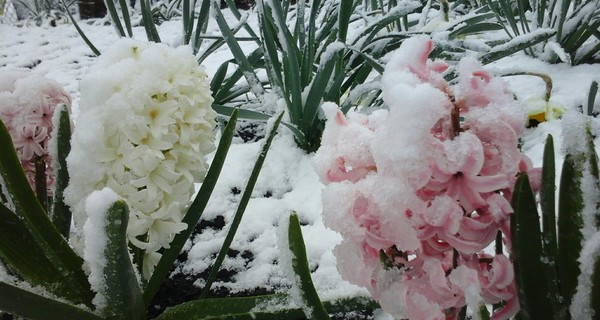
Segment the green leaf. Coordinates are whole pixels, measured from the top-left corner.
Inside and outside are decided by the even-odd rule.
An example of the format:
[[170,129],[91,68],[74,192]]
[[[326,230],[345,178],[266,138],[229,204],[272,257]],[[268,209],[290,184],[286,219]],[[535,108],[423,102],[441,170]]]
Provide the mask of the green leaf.
[[[217,319],[264,319],[268,320],[277,319],[305,319],[304,312],[299,308],[286,308],[289,304],[289,295],[281,294],[276,294],[245,297],[235,297],[221,298],[201,299],[188,302],[166,309],[164,313],[157,317],[156,320]],[[379,308],[378,304],[369,298],[363,297],[355,297],[337,300],[330,302],[325,301],[324,306],[331,314],[367,310],[373,310]]]
[[[240,96],[251,92],[257,95],[261,94],[255,90],[264,90],[262,86],[258,86],[261,88],[253,88],[248,84],[243,86],[243,89],[235,91],[236,82],[237,84],[241,78],[245,76],[247,80],[252,80],[259,81],[255,73],[253,76],[247,74],[245,68],[249,67],[251,70],[250,72],[254,73],[253,69],[256,68],[261,67],[263,56],[263,51],[259,48],[250,53],[248,57],[243,56],[248,65],[249,66],[243,66],[239,65],[239,59],[235,59],[239,66],[225,81],[220,84],[217,82],[211,82],[211,90],[213,89],[214,104],[223,105]],[[273,86],[272,81],[271,84]]]
[[62,319],[97,320],[101,320],[102,318],[86,310],[46,297],[34,293],[4,282],[0,282],[0,310],[11,313],[15,315],[33,320]]
[[577,261],[582,248],[582,242],[583,236],[581,232],[583,225],[582,211],[584,207],[582,189],[581,191],[582,169],[584,161],[583,155],[577,155],[567,154],[564,159],[560,183],[558,222],[558,266],[560,286],[565,305],[569,306],[577,285],[577,279],[580,273],[579,265]]
[[[272,1],[270,6],[264,3],[266,20],[271,22],[281,36],[277,39],[281,42],[282,50],[282,61],[283,73],[282,77],[284,90],[283,94],[290,97],[288,102],[286,98],[288,111],[290,115],[291,122],[301,127],[301,121],[305,118],[304,111],[304,105],[302,97],[301,74],[299,57],[301,57],[301,51],[297,46],[294,39],[285,24],[286,17],[279,1]],[[270,9],[272,14],[270,16],[266,10]]]
[[190,5],[191,0],[183,0],[182,5],[182,20],[184,35],[183,43],[188,45],[191,40],[193,29],[193,23],[194,15],[195,11],[194,4]]
[[107,223],[105,227],[107,242],[104,252],[106,263],[104,271],[104,278],[107,292],[103,292],[106,299],[105,307],[100,312],[109,319],[136,320],[141,320],[146,318],[141,288],[137,280],[136,274],[129,253],[128,248],[127,229],[129,217],[129,212],[127,203],[123,200],[118,200],[107,210],[106,217]]
[[590,301],[594,316],[595,320],[600,314],[600,255],[596,257],[594,264],[594,269],[591,280],[592,284],[591,292],[590,297]]
[[470,35],[479,33],[499,30],[503,28],[502,25],[497,23],[483,22],[482,23],[472,24],[468,24],[463,27],[455,29],[448,35],[450,39],[453,39],[467,35]]
[[124,30],[114,2],[114,0],[106,0],[105,3],[109,12],[109,15],[114,26],[116,30],[120,37],[126,37],[126,35]]
[[61,285],[78,294],[70,294],[65,298],[76,299],[71,302],[86,304],[91,307],[91,301],[93,296],[86,276],[82,269],[83,261],[79,258],[54,226],[36,198],[22,169],[9,134],[4,124],[0,120],[0,145],[3,150],[0,154],[0,175],[4,181],[3,190],[7,199],[18,218],[22,221],[24,226],[33,239],[40,247],[51,264],[61,272],[61,277],[69,280]]
[[559,304],[545,293],[549,292],[547,267],[541,260],[543,252],[539,220],[535,198],[526,174],[520,174],[515,185],[512,202],[514,212],[511,218],[512,250],[516,284],[518,291],[519,302],[523,319],[527,320],[548,319],[553,319],[553,310],[549,307]]
[[123,17],[123,21],[124,23],[129,37],[133,37],[132,27],[131,22],[130,15],[128,9],[128,4],[126,0],[119,0],[119,4],[122,12]]
[[44,251],[26,227],[23,221],[13,212],[0,202],[0,260],[15,273],[30,284],[43,287],[50,292],[60,297],[66,298],[72,301],[79,301],[78,292],[70,287],[69,283],[70,279],[66,278],[51,262]]
[[587,114],[588,116],[592,116],[595,101],[598,90],[598,82],[594,80],[590,86],[588,97],[587,110]]
[[[152,13],[151,6],[148,0],[139,0],[142,16],[142,20],[146,33],[148,40],[153,42],[160,43],[161,41],[160,37],[153,19]],[[108,3],[113,0],[107,0]]]
[[226,116],[231,116],[234,111],[237,110],[240,118],[244,119],[255,120],[260,120],[265,121],[271,118],[269,115],[259,112],[251,110],[235,108],[226,106],[213,104],[212,107],[217,113]]
[[[211,1],[201,0],[202,2],[199,14],[197,19],[196,30],[194,37],[192,41],[192,45],[194,54],[198,52],[202,44],[202,39],[201,34],[205,33],[208,27],[209,19],[210,5]],[[223,43],[221,40],[221,44]],[[220,45],[217,46],[220,47]]]
[[346,43],[347,34],[351,16],[354,10],[359,3],[359,1],[349,0],[341,0],[338,8],[339,12],[338,21],[338,40]]
[[293,255],[291,263],[295,273],[299,278],[298,286],[305,304],[311,311],[306,316],[316,320],[325,320],[330,318],[322,303],[314,286],[312,280],[304,242],[302,235],[298,216],[294,213],[292,213],[289,218],[288,238],[289,244],[289,248]]
[[556,33],[556,31],[550,30],[544,30],[546,31],[541,31],[532,36],[533,35],[526,35],[514,38],[506,43],[494,47],[487,53],[483,55],[479,58],[484,65],[502,58],[517,52],[531,47],[537,44],[547,40],[553,37]]
[[[239,21],[242,19],[242,16],[233,0],[225,0],[229,9],[236,19]],[[246,21],[244,24],[243,22],[243,26],[247,33],[253,38],[258,39],[258,37],[255,33],[254,31]],[[260,46],[260,43],[256,43],[259,44]]]
[[187,224],[187,228],[176,235],[171,243],[169,248],[164,249],[163,253],[151,277],[146,285],[144,293],[144,299],[146,306],[150,306],[151,302],[161,285],[168,275],[174,262],[199,221],[204,210],[211,196],[222,169],[234,135],[238,116],[238,111],[234,110],[223,132],[212,162],[200,189],[184,217],[183,222]]
[[[544,149],[542,171],[540,195],[540,205],[542,213],[542,234],[541,234],[543,250],[541,260],[545,262],[548,275],[548,295],[554,300],[558,302],[560,298],[558,270],[558,255],[556,221],[556,204],[555,200],[556,186],[556,174],[553,137],[548,135]],[[552,306],[555,315],[562,315],[564,310],[561,304],[558,303]]]
[[[228,25],[219,7],[217,2],[213,2],[214,17],[224,38],[230,49],[234,57],[237,61],[241,69],[241,71],[246,78],[248,82],[252,84],[254,83],[258,84],[260,82],[254,70],[252,65],[244,53],[236,39],[234,34]],[[259,91],[263,91],[262,86]]]
[[68,186],[69,180],[66,158],[70,152],[71,148],[70,142],[71,132],[71,122],[68,109],[64,105],[54,111],[60,113],[59,122],[55,129],[57,145],[56,143],[57,150],[52,153],[58,155],[57,159],[52,159],[56,177],[52,208],[50,215],[51,220],[59,232],[67,239],[69,238],[71,221],[71,213],[70,209],[64,202],[63,196],[65,188]]
[[275,121],[258,156],[245,189],[242,195],[240,202],[220,251],[216,259],[206,280],[205,286],[202,291],[201,297],[205,297],[209,294],[211,286],[215,279],[228,250],[230,247],[249,201],[263,164],[267,155],[268,151],[283,117],[283,111]]
[[65,3],[64,0],[60,0],[64,8],[64,12],[66,12],[77,31],[84,41],[96,56],[100,56],[101,55],[100,51],[96,48],[85,34],[76,21],[72,15],[69,8]]

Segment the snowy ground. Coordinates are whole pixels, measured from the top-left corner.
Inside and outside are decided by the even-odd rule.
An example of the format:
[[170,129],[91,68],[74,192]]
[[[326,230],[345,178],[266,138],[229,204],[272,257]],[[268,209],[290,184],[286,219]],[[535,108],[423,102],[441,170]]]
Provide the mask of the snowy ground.
[[[224,267],[234,273],[230,282],[218,282],[214,285],[235,293],[258,289],[275,290],[285,284],[286,280],[276,264],[279,255],[276,237],[277,222],[292,210],[297,212],[301,218],[307,248],[317,290],[323,299],[366,294],[364,290],[341,280],[336,268],[332,249],[340,240],[340,236],[324,227],[321,218],[321,184],[312,166],[312,155],[308,155],[296,148],[290,133],[282,128],[269,153],[262,172],[232,247],[232,255],[225,260]],[[77,115],[79,97],[78,82],[95,59],[92,53],[71,24],[53,28],[21,27],[0,24],[0,68],[27,68],[56,80],[71,94],[74,100],[73,113]],[[198,275],[207,270],[218,251],[224,237],[229,223],[235,210],[260,146],[258,142],[244,143],[237,141],[231,149],[221,177],[204,215],[203,232],[188,243],[187,261],[179,266],[176,271],[180,278],[187,278],[193,283]],[[488,67],[495,73],[522,71],[544,73],[552,77],[554,85],[551,101],[569,110],[587,103],[588,87],[593,80],[600,80],[600,65],[586,65],[575,67],[564,65],[550,65],[521,55],[504,59]],[[523,139],[523,149],[538,167],[541,163],[541,155],[546,134],[553,134],[559,151],[561,131],[560,119],[540,124],[536,129],[529,129]],[[544,84],[539,78],[528,76],[506,77],[519,100],[530,101],[544,97]],[[89,39],[102,51],[118,38],[111,26],[81,24]],[[161,24],[159,31],[164,42],[175,45],[180,42],[181,30],[180,20]],[[220,64],[231,56],[225,46],[219,51],[204,62],[210,77]],[[136,38],[146,38],[142,29],[135,29]],[[557,164],[559,168],[563,157],[558,155]],[[195,285],[202,286],[201,279]]]

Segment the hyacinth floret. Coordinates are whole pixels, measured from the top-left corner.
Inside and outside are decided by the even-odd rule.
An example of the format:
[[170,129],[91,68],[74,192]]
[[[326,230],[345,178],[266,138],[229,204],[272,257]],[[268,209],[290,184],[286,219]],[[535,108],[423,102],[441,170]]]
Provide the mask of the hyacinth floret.
[[[540,171],[531,167],[531,161],[518,149],[518,138],[525,130],[526,115],[503,81],[490,75],[474,58],[464,58],[458,65],[459,76],[457,85],[450,85],[441,75],[448,67],[444,61],[428,59],[434,44],[427,36],[406,39],[387,65],[382,80],[383,98],[390,110],[378,110],[369,114],[354,110],[345,115],[334,105],[324,105],[324,112],[328,118],[321,147],[315,156],[315,165],[326,186],[323,193],[324,223],[342,235],[343,240],[334,250],[340,272],[345,280],[367,288],[385,310],[397,318],[422,319],[456,319],[465,305],[476,313],[484,305],[497,305],[492,314],[492,319],[508,319],[519,310],[512,263],[506,255],[511,251],[509,219],[513,211],[510,202],[514,183],[519,172],[528,172],[535,187]],[[497,240],[497,249],[490,253],[485,249]]]
[[41,170],[37,177],[46,177],[41,185],[46,185],[47,190],[42,190],[51,196],[55,179],[55,175],[52,160],[52,154],[49,150],[52,134],[54,127],[52,120],[56,108],[63,105],[70,111],[72,101],[70,95],[55,81],[30,71],[4,69],[0,71],[0,118],[7,128],[11,137],[22,166],[32,188],[36,189],[36,170]]
[[215,113],[211,107],[213,101],[204,69],[199,65],[188,47],[171,48],[164,44],[148,43],[130,39],[121,39],[103,53],[81,82],[81,93],[80,112],[72,141],[72,152],[67,159],[71,182],[65,193],[68,204],[73,208],[76,233],[73,243],[81,250],[81,229],[86,219],[85,200],[93,191],[109,187],[130,205],[130,218],[127,230],[129,242],[144,252],[143,275],[149,277],[160,256],[158,250],[168,247],[174,235],[187,227],[182,221],[187,206],[194,192],[194,183],[202,182],[207,169],[207,164],[204,157],[215,149],[214,141]]

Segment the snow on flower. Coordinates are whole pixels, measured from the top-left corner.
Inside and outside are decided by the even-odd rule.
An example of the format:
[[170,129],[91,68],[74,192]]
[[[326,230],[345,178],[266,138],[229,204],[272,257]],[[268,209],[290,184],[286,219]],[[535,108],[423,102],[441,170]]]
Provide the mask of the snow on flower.
[[56,108],[62,104],[70,110],[71,104],[71,96],[55,81],[33,73],[19,70],[2,69],[0,73],[0,118],[7,128],[12,139],[18,155],[31,186],[35,189],[36,162],[45,169],[47,192],[51,196],[54,179],[54,173],[51,156],[49,152],[49,144],[53,129],[52,117]]
[[518,138],[524,131],[527,117],[502,80],[491,76],[475,59],[465,58],[458,64],[459,76],[457,85],[452,86],[441,76],[448,66],[442,61],[433,61],[427,58],[434,48],[430,38],[423,36],[407,39],[394,54],[386,67],[382,80],[383,98],[390,110],[379,110],[370,114],[352,111],[345,115],[334,106],[324,105],[324,112],[328,119],[322,141],[322,146],[315,156],[315,166],[326,186],[323,193],[323,218],[326,225],[342,234],[343,240],[334,251],[342,278],[367,288],[387,312],[398,318],[423,319],[455,319],[465,305],[476,313],[483,304],[503,304],[502,308],[493,311],[492,319],[508,319],[518,311],[518,304],[511,261],[501,252],[493,256],[483,251],[500,235],[510,251],[509,218],[513,211],[509,202],[516,177],[520,171],[530,172],[533,177],[539,176],[538,170],[531,167],[531,161],[518,150]]
[[[109,187],[129,203],[130,217],[127,231],[130,242],[145,253],[143,267],[144,276],[149,277],[160,256],[159,249],[168,247],[174,235],[187,227],[182,221],[186,208],[194,192],[194,184],[203,180],[208,166],[203,157],[214,150],[214,139],[215,113],[211,107],[212,99],[206,74],[187,47],[171,48],[164,44],[148,43],[130,39],[121,39],[103,54],[80,83],[81,93],[80,112],[72,140],[72,152],[67,159],[71,182],[65,193],[66,202],[73,208],[76,232],[80,233],[86,219],[85,200],[94,191]],[[81,236],[77,233],[74,240],[76,247],[81,250]]]

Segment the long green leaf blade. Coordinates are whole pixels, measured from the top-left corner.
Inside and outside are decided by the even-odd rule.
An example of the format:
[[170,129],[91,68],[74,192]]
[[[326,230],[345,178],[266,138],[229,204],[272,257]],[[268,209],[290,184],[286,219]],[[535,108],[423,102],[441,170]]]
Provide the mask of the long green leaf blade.
[[487,53],[481,56],[480,60],[483,64],[487,64],[517,52],[531,47],[541,42],[548,40],[556,34],[556,31],[550,30],[538,29],[538,32],[516,37],[504,44],[495,47]]
[[202,44],[203,40],[201,35],[205,33],[208,27],[209,19],[210,5],[211,1],[207,0],[201,0],[202,2],[201,6],[197,20],[196,29],[194,37],[192,40],[192,44],[194,55],[198,52]]
[[34,193],[31,189],[22,169],[10,136],[4,124],[0,120],[0,145],[3,149],[0,155],[0,174],[2,178],[5,195],[18,217],[23,220],[25,226],[31,235],[43,250],[50,262],[61,272],[64,279],[69,279],[68,285],[79,293],[80,302],[90,306],[93,295],[86,276],[82,269],[83,262],[77,255],[54,226],[36,198]]
[[590,86],[588,97],[587,106],[587,115],[592,117],[593,113],[594,105],[596,97],[598,90],[598,82],[594,80]]
[[[161,41],[160,37],[153,19],[151,6],[148,0],[140,0],[140,6],[142,15],[142,19],[148,40],[153,42],[160,43]],[[113,0],[106,0],[111,1]]]
[[305,245],[303,239],[298,216],[294,213],[292,213],[289,218],[288,237],[289,249],[292,254],[292,267],[295,273],[299,278],[298,286],[305,304],[310,310],[310,314],[305,315],[316,320],[326,320],[330,318],[322,303],[314,286],[310,273],[309,263],[308,263]]
[[128,4],[126,0],[119,0],[119,3],[123,17],[123,21],[129,37],[133,37],[132,25],[131,24],[130,14],[128,8]]
[[600,314],[600,255],[598,255],[594,262],[594,267],[592,276],[591,280],[592,286],[590,296],[590,300],[593,314],[597,318]]
[[553,311],[551,307],[559,303],[545,293],[549,293],[547,268],[540,259],[543,254],[542,242],[535,198],[526,174],[521,174],[518,178],[514,190],[512,202],[514,212],[511,218],[512,249],[515,277],[522,317],[526,320],[553,319]]
[[126,37],[125,31],[124,30],[114,2],[114,0],[106,0],[105,2],[108,9],[111,20],[118,34],[122,37]]
[[44,287],[47,290],[57,296],[65,298],[75,302],[80,301],[79,293],[71,288],[69,284],[70,279],[66,279],[62,273],[54,266],[46,256],[44,250],[29,232],[21,219],[13,212],[0,202],[0,260],[23,279],[32,285]]
[[67,239],[69,238],[71,221],[71,212],[69,207],[65,204],[63,199],[64,191],[69,182],[69,176],[67,168],[66,158],[70,152],[71,148],[70,142],[71,132],[71,120],[67,109],[64,105],[60,108],[56,108],[55,112],[59,112],[58,126],[55,126],[56,142],[56,149],[54,154],[58,155],[57,159],[53,159],[56,177],[51,216],[51,220],[59,232]]
[[104,257],[106,261],[104,276],[106,292],[105,293],[106,302],[105,307],[101,312],[107,317],[111,319],[134,320],[142,320],[146,318],[141,288],[137,280],[136,274],[129,253],[128,248],[127,229],[129,217],[129,212],[127,203],[123,200],[118,200],[109,207],[106,213],[106,223],[105,230],[107,241],[104,251]]
[[579,265],[577,261],[582,248],[582,244],[583,236],[581,230],[583,226],[582,212],[584,207],[583,196],[581,188],[582,173],[581,170],[584,162],[583,155],[577,155],[567,154],[564,159],[560,183],[559,196],[558,229],[558,250],[559,276],[561,291],[565,305],[570,305],[577,283],[577,279],[580,273]]
[[61,4],[63,5],[64,9],[64,10],[68,15],[71,21],[79,34],[84,41],[96,56],[100,56],[101,54],[100,52],[93,44],[85,34],[76,21],[70,11],[69,7],[65,4],[64,0],[61,0]]
[[189,208],[183,220],[187,225],[186,229],[175,236],[169,248],[165,249],[154,271],[145,288],[144,295],[144,299],[146,306],[150,305],[161,284],[168,275],[174,262],[199,221],[204,210],[210,198],[222,169],[233,138],[238,117],[238,110],[234,110],[231,114],[229,121],[223,132],[212,162],[200,189]]
[[34,320],[61,319],[100,320],[102,318],[90,312],[68,304],[33,293],[4,282],[0,282],[0,309],[22,317]]
[[249,201],[255,185],[271,144],[276,134],[284,113],[282,112],[275,121],[256,161],[245,189],[243,193],[238,207],[233,218],[232,222],[220,251],[215,261],[207,278],[205,286],[202,291],[201,297],[205,297],[209,294],[211,286],[215,279],[228,250],[230,247]]
[[[165,312],[156,318],[157,320],[212,319],[249,319],[248,315],[257,317],[254,319],[301,319],[306,318],[301,308],[286,308],[290,297],[285,294],[278,293],[278,294],[265,295],[246,297],[236,297],[201,299],[188,302],[166,309]],[[378,304],[374,301],[365,297],[354,297],[327,302],[323,302],[326,309],[331,313],[342,313],[363,310],[372,310],[379,308]]]
[[[218,2],[213,2],[214,17],[216,20],[220,30],[232,53],[234,57],[237,61],[246,80],[251,84],[256,84],[260,83],[252,65],[244,53],[236,39],[234,34],[230,29],[217,3]],[[264,91],[261,86],[256,93],[261,93]]]
[[[554,301],[560,301],[558,269],[557,224],[556,226],[556,184],[556,174],[553,137],[548,135],[544,149],[540,195],[540,205],[542,213],[542,238],[543,254],[540,259],[547,265],[548,278],[548,294]],[[558,303],[552,306],[555,315],[559,315],[564,316],[564,310],[561,304]]]

